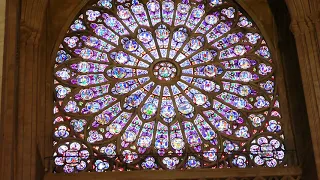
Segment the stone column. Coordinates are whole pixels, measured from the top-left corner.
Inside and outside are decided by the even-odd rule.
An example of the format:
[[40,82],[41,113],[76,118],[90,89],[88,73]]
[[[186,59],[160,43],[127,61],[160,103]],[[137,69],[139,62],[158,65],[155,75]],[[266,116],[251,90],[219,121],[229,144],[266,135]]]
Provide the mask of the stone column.
[[21,180],[28,180],[43,179],[44,170],[42,162],[44,158],[40,156],[38,144],[40,133],[36,130],[38,129],[37,122],[45,120],[37,118],[41,110],[38,103],[40,80],[39,70],[41,69],[39,62],[44,59],[40,57],[39,41],[46,11],[47,0],[7,0],[7,12],[5,48],[3,87],[2,112],[0,119],[0,130],[1,134],[0,141],[0,179]]
[[318,177],[320,177],[320,108],[320,27],[319,23],[320,19],[319,0],[287,0],[287,4],[292,17],[291,29],[295,37],[296,41],[302,80],[305,97],[310,129],[311,134],[316,165]]
[[0,132],[0,179],[14,179],[16,173],[15,168],[17,158],[15,153],[16,147],[16,142],[17,136],[16,134],[17,104],[16,87],[18,79],[17,69],[18,65],[17,59],[18,37],[19,25],[19,21],[20,17],[18,12],[19,10],[20,4],[19,0],[11,0],[7,1],[6,8],[6,23],[5,43],[3,69],[3,76],[2,81],[3,89],[1,99]]
[[3,56],[4,44],[4,40],[5,22],[5,14],[6,0],[0,0],[0,113],[1,111],[1,101],[2,83],[3,65]]

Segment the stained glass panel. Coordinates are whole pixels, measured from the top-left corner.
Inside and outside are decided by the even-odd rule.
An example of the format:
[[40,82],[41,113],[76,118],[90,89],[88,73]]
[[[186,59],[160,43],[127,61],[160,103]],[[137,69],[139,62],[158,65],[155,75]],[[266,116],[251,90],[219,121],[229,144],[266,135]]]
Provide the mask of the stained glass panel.
[[279,102],[275,87],[275,70],[271,53],[265,40],[255,24],[233,0],[183,0],[179,1],[165,0],[134,1],[122,0],[96,0],[96,2],[85,7],[73,22],[59,47],[54,68],[54,90],[55,94],[54,109],[54,154],[55,172],[69,173],[87,171],[103,172],[107,171],[179,169],[206,168],[226,168],[235,167],[242,168],[259,166],[272,167],[284,165],[285,151]]

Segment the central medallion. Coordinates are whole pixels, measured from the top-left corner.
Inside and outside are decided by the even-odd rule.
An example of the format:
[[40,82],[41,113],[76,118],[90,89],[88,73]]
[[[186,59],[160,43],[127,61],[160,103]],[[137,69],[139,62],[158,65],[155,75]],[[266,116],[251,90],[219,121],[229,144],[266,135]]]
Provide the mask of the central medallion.
[[155,77],[159,80],[164,81],[169,81],[176,77],[177,73],[177,67],[172,63],[168,61],[162,61],[157,63],[156,63],[153,69],[153,73]]

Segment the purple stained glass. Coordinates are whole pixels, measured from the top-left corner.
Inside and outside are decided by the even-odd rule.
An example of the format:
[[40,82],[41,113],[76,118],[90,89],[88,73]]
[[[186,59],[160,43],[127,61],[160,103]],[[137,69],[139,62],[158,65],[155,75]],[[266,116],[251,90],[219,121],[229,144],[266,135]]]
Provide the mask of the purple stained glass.
[[54,66],[54,144],[55,150],[54,154],[55,172],[73,173],[85,171],[94,172],[144,170],[210,168],[245,168],[253,166],[274,167],[284,164],[285,156],[284,138],[282,130],[280,108],[275,81],[275,69],[271,51],[255,23],[231,0],[211,0],[206,2],[199,0],[184,0],[180,1],[164,0],[133,1],[121,0],[96,0],[85,7],[81,15],[74,20],[59,47]]

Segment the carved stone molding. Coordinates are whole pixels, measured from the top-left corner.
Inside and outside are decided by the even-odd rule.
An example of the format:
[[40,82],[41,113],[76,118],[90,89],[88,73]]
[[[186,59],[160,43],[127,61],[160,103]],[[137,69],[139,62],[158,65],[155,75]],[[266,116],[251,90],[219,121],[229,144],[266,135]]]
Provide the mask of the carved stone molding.
[[[259,176],[255,177],[251,177],[239,178],[234,177],[224,178],[209,178],[193,179],[166,179],[169,180],[301,180],[301,176],[267,176],[261,177],[263,176]],[[129,178],[131,179],[125,179],[128,180],[136,180],[138,179],[133,179]],[[140,178],[139,180],[141,180]]]
[[[319,94],[320,90],[319,82],[320,84],[319,71],[320,66],[319,63],[319,50],[318,46],[319,42],[317,41],[316,34],[314,28],[307,28],[302,31],[293,24],[293,31],[297,44],[297,48],[301,73],[306,101],[306,105],[307,109],[310,128],[312,139],[314,152],[318,171],[318,176],[320,171],[320,148],[319,150],[320,142],[320,136],[319,132],[320,122],[320,114],[319,116],[320,108],[319,104],[320,102]],[[303,23],[304,26],[307,23]]]
[[288,0],[286,1],[290,11],[292,20],[291,29],[295,37],[296,41],[301,74],[305,96],[309,122],[310,130],[312,138],[313,146],[317,169],[318,177],[320,177],[320,134],[319,130],[320,126],[320,74],[319,70],[320,68],[320,37],[319,16],[320,12],[319,7],[319,0]]
[[46,174],[44,180],[53,180],[57,179],[62,180],[85,180],[89,179],[102,180],[161,180],[300,180],[301,173],[301,169],[297,167],[289,167],[285,168],[265,168],[243,169],[239,168],[233,169],[196,169],[184,171],[147,171],[115,172],[93,173],[95,172],[89,173],[57,174]]
[[14,179],[15,175],[14,168],[16,164],[15,148],[16,150],[16,135],[15,131],[16,127],[17,109],[16,83],[18,78],[16,73],[18,64],[16,60],[17,48],[17,38],[18,40],[17,34],[19,26],[18,19],[19,19],[18,12],[16,6],[20,4],[17,0],[7,1],[6,8],[7,8],[5,46],[4,53],[3,76],[3,82],[2,101],[0,123],[0,134],[1,132],[0,141],[0,168],[0,179]]
[[24,24],[21,24],[20,29],[20,43],[35,44],[33,45],[39,44],[39,38],[40,34],[38,30],[33,29],[29,26]]
[[291,29],[293,33],[296,37],[298,35],[302,35],[304,34],[311,31],[315,31],[315,27],[313,21],[308,17],[303,18],[305,19],[297,19],[299,20],[294,19],[292,20],[291,25]]
[[39,135],[37,132],[37,98],[38,94],[37,87],[38,78],[39,78],[38,70],[40,58],[39,53],[39,47],[40,33],[42,29],[45,15],[47,0],[36,0],[32,1],[22,0],[23,1],[9,0],[7,6],[6,37],[5,42],[6,46],[5,50],[4,67],[6,71],[4,74],[4,79],[3,104],[2,109],[0,130],[1,134],[0,144],[4,145],[0,147],[1,159],[1,170],[0,179],[31,179],[40,179],[42,170],[41,160],[37,148],[37,139]]

